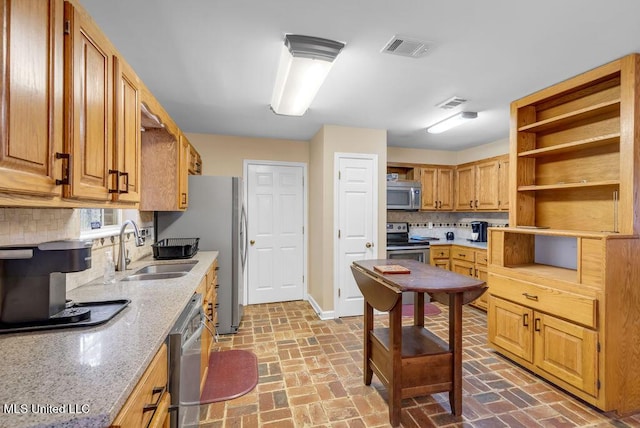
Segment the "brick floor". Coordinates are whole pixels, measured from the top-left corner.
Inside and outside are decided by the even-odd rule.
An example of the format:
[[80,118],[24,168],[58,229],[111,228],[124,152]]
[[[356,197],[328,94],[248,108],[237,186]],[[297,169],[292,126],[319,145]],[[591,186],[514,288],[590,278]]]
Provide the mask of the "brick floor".
[[[219,350],[244,349],[253,351],[258,357],[259,382],[255,389],[242,397],[201,407],[201,427],[209,428],[294,427],[389,427],[386,390],[374,374],[372,386],[363,385],[362,316],[321,321],[306,301],[245,306],[245,314],[238,334],[225,336],[214,346]],[[640,414],[618,419],[593,408],[500,356],[486,346],[486,313],[466,306],[463,313],[463,415],[458,417],[451,416],[447,393],[402,400],[401,427],[488,427],[640,427]],[[443,313],[425,317],[425,326],[445,340],[448,336],[448,317],[446,307],[439,305]],[[375,325],[388,325],[388,315],[378,315]],[[405,317],[406,324],[412,324],[412,317]]]

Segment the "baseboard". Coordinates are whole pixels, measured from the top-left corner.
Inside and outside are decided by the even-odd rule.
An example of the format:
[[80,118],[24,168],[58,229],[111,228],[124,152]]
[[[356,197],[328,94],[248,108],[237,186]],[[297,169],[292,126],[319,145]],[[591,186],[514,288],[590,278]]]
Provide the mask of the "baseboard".
[[335,311],[324,311],[313,298],[310,294],[307,294],[307,299],[308,301],[311,305],[314,310],[321,320],[330,320],[335,318]]

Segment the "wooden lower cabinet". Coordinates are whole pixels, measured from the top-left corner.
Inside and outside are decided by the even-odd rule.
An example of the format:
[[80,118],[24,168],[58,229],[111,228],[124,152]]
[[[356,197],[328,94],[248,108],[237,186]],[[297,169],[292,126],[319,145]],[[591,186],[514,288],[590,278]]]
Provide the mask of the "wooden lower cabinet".
[[[469,247],[455,245],[451,247],[450,260],[451,271],[482,280],[486,282],[488,277],[487,270],[487,251],[483,249],[480,250]],[[469,304],[486,311],[488,306],[487,301],[488,292],[486,292],[477,299]]]
[[597,368],[598,363],[597,340],[597,333],[590,329],[494,296],[489,296],[489,307],[488,334],[490,343],[520,363],[531,364],[550,375],[595,397],[598,389]]
[[169,413],[170,395],[167,390],[168,372],[168,364],[167,345],[163,344],[155,356],[111,426],[113,428],[120,427],[124,428],[135,427],[169,427]]
[[446,270],[450,270],[450,246],[437,245],[439,246],[430,246],[430,264],[434,266],[442,268]]
[[218,262],[216,258],[196,290],[196,293],[202,294],[203,298],[202,308],[206,317],[205,324],[205,328],[202,335],[201,348],[201,353],[200,390],[203,390],[207,378],[208,370],[208,364],[211,351],[211,346],[214,340],[213,333],[216,333],[217,313],[217,292],[218,282],[217,278]]

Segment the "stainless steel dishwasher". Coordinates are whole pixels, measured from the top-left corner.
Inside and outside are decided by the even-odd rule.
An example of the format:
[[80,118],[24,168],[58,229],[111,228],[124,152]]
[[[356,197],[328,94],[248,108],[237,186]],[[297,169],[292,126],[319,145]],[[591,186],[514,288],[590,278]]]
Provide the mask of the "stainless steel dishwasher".
[[202,294],[195,294],[192,298],[179,317],[169,335],[169,391],[171,395],[171,428],[195,427],[199,426],[200,381],[201,355],[201,339],[204,329],[204,314],[202,310]]

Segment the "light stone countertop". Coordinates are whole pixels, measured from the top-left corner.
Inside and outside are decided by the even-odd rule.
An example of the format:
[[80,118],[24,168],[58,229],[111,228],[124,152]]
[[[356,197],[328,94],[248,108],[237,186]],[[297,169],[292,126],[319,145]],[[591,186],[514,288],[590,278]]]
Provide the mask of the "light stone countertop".
[[453,240],[446,240],[430,241],[430,246],[447,245],[456,245],[469,247],[477,249],[487,249],[487,242],[476,242],[470,241],[466,239],[457,238]]
[[[191,260],[199,261],[187,275],[173,279],[146,281],[118,282],[103,286],[101,278],[68,292],[67,298],[79,302],[130,299],[131,303],[121,312],[105,324],[92,327],[0,335],[0,428],[45,427],[106,427],[113,421],[183,310],[218,253],[214,251],[200,251]],[[130,271],[116,273],[117,280],[148,264],[181,262],[177,260],[156,261],[151,256],[132,263]]]

